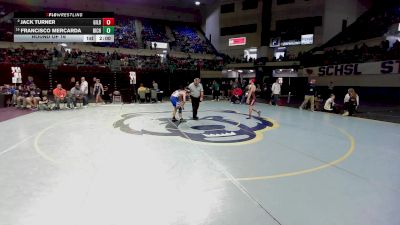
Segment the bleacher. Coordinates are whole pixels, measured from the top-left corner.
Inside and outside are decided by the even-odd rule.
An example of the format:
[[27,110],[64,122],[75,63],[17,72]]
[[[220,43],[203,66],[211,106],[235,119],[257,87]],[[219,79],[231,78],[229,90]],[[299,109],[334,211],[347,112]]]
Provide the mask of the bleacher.
[[142,23],[143,29],[141,33],[143,42],[169,42],[169,40],[166,34],[165,24],[150,20],[146,19],[142,21]]
[[394,24],[400,23],[400,2],[393,1],[393,5],[377,7],[373,7],[358,18],[354,23],[349,26],[343,31],[338,34],[326,43],[320,47],[321,49],[329,47],[341,45],[349,43],[353,43],[361,40],[365,40],[377,37],[381,37],[387,32],[389,27]]
[[[393,25],[400,23],[400,2],[393,1],[391,4],[381,5],[376,5],[359,17],[356,21],[323,45],[308,52],[299,54],[298,58],[304,66],[330,65],[352,63],[361,63],[366,62],[399,59],[400,57],[400,44],[398,41],[391,43],[386,39],[385,35]],[[368,40],[376,39],[380,38],[380,43],[368,43]],[[351,46],[344,49],[340,47],[344,45]]]
[[213,54],[215,53],[213,48],[210,44],[209,42],[208,42],[200,36],[196,28],[185,25],[172,25],[171,28],[176,41],[171,45],[173,45],[175,50],[184,52],[193,53],[209,54]]
[[116,21],[114,33],[114,43],[95,43],[92,45],[104,47],[123,48],[133,49],[138,48],[138,44],[136,32],[135,21],[131,17],[121,16],[116,16]]

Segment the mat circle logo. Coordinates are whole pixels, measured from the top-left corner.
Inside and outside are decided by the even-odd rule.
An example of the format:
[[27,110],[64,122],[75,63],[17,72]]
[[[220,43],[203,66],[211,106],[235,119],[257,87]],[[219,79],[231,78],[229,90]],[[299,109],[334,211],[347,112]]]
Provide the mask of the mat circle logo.
[[247,115],[233,111],[226,110],[224,111],[205,111],[200,114],[204,115],[197,121],[191,120],[187,120],[183,122],[172,122],[170,118],[171,112],[147,112],[126,114],[121,117],[124,117],[114,123],[114,127],[119,129],[124,132],[136,135],[173,136],[184,138],[193,141],[208,143],[238,143],[250,141],[257,137],[259,132],[275,126],[271,121],[261,117],[254,117],[251,119],[246,119]]

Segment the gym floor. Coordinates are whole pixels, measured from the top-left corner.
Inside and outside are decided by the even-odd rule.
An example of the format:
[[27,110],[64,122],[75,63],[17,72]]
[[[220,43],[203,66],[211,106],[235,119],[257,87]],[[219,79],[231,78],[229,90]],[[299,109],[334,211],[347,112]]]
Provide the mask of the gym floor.
[[195,225],[199,224],[216,225],[276,225],[389,225],[400,224],[400,125],[392,123],[342,116],[263,104],[256,105],[262,112],[261,116],[246,120],[247,105],[233,105],[226,102],[201,102],[198,121],[191,120],[190,102],[182,113],[186,121],[171,123],[171,103],[158,104],[106,105],[89,107],[85,109],[37,112],[0,122],[0,225],[148,225]]

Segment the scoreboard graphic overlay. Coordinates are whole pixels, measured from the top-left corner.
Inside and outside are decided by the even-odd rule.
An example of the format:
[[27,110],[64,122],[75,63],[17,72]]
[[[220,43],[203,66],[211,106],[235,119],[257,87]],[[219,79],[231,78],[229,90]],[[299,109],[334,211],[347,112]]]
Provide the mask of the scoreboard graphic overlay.
[[110,12],[74,12],[70,13],[66,12],[61,13],[41,12],[15,12],[14,17],[14,42],[114,42],[114,28],[115,22],[114,17],[114,13]]

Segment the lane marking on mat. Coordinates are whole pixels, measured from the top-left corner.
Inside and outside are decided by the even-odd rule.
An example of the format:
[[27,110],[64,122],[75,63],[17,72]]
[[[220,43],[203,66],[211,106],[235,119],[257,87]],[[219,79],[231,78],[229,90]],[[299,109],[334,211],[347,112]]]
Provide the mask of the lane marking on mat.
[[343,129],[332,125],[334,127],[341,133],[349,140],[350,145],[345,154],[343,155],[339,158],[333,161],[329,162],[326,163],[316,167],[290,172],[272,175],[263,176],[245,177],[240,177],[236,178],[236,180],[241,181],[247,181],[264,180],[281,178],[295,176],[306,174],[314,172],[325,169],[326,168],[334,166],[342,162],[348,158],[354,152],[355,148],[355,140],[353,136],[349,133]]
[[40,139],[44,133],[45,133],[49,130],[63,123],[66,123],[71,121],[77,118],[71,118],[71,119],[60,121],[62,122],[55,123],[41,130],[36,136],[34,140],[34,148],[35,150],[41,157],[50,162],[53,164],[59,164],[59,161],[56,160],[40,149],[39,144],[38,144]]

